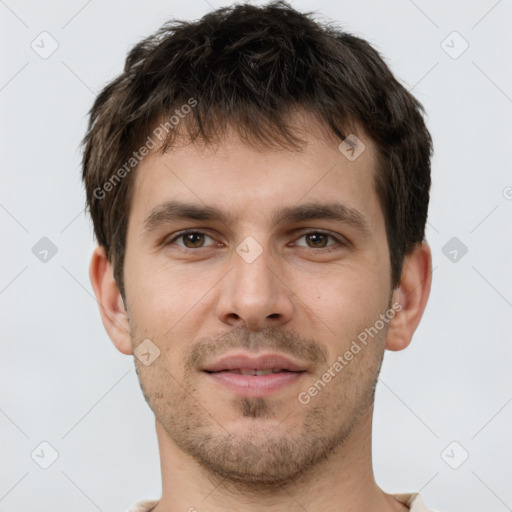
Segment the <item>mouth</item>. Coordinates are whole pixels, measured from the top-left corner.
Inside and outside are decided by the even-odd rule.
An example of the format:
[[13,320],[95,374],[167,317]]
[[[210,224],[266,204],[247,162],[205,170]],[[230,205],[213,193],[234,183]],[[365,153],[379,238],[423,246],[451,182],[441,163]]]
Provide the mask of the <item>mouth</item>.
[[266,354],[256,357],[246,354],[241,353],[225,356],[219,360],[200,369],[217,384],[234,393],[241,396],[262,397],[268,396],[293,384],[307,372],[306,367],[280,354]]
[[230,369],[214,372],[207,372],[210,373],[220,373],[224,372],[233,374],[246,375],[259,376],[266,375],[275,374],[283,372],[289,372],[289,370],[279,368],[265,369],[261,369],[253,368],[255,369],[239,368]]

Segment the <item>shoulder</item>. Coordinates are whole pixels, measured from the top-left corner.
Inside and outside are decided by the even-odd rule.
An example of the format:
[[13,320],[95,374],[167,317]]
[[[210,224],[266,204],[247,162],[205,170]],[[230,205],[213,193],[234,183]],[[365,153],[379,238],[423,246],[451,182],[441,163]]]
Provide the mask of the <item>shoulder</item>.
[[422,496],[418,493],[410,493],[408,494],[392,494],[396,499],[402,503],[408,506],[411,512],[438,512],[427,508],[424,503]]
[[158,500],[140,500],[133,504],[127,511],[128,512],[149,512],[154,509],[159,502]]

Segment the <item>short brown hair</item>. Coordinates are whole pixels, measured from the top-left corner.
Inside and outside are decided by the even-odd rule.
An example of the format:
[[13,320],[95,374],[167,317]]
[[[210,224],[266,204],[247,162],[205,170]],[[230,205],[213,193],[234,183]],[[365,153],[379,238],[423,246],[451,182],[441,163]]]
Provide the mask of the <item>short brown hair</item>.
[[[193,22],[171,20],[131,49],[126,59],[124,71],[101,91],[91,108],[88,129],[83,141],[83,172],[88,208],[92,217],[96,237],[114,267],[114,276],[124,298],[123,266],[133,178],[138,161],[134,160],[134,152],[145,142],[158,121],[172,116],[180,106],[196,103],[178,126],[194,141],[198,136],[207,144],[219,139],[227,125],[234,127],[242,139],[269,146],[299,147],[300,142],[287,122],[287,114],[297,109],[310,113],[342,141],[349,126],[360,125],[376,146],[378,158],[375,179],[376,191],[384,214],[391,264],[391,281],[393,289],[400,281],[404,256],[423,240],[429,201],[432,141],[423,119],[424,108],[395,78],[377,51],[366,41],[329,24],[315,21],[310,13],[299,13],[286,2],[278,1],[262,6],[242,4],[216,10]],[[170,148],[178,130],[168,129],[161,145],[162,153]]]

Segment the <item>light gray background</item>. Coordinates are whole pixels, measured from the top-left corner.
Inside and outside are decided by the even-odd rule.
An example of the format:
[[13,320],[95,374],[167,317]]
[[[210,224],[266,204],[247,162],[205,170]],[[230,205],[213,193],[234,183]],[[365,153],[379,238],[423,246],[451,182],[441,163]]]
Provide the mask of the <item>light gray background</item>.
[[[55,2],[0,0],[0,65],[1,153],[0,223],[2,242],[0,273],[1,350],[0,357],[0,511],[122,511],[139,498],[158,498],[161,490],[159,461],[153,417],[140,392],[132,357],[118,353],[105,333],[88,278],[88,263],[94,244],[90,220],[83,214],[84,194],[81,183],[79,143],[85,132],[87,112],[100,89],[120,72],[128,49],[171,17],[194,19],[223,4],[220,0],[124,2],[77,1]],[[314,10],[374,44],[381,51],[394,72],[425,106],[435,145],[432,194],[427,237],[433,252],[434,275],[431,297],[423,319],[408,350],[386,354],[377,394],[374,431],[374,460],[377,482],[388,492],[421,491],[428,506],[444,512],[512,511],[512,397],[510,320],[512,316],[512,180],[510,152],[512,130],[511,1],[360,1],[298,0],[291,3],[300,10]],[[42,237],[48,237],[59,250],[44,264],[31,251]],[[41,44],[42,31],[47,31],[60,47],[45,60],[31,48],[32,41],[49,49],[50,39]],[[442,249],[455,236],[469,249],[453,263]],[[60,456],[46,471],[37,465],[51,454],[40,442],[49,442]],[[469,43],[469,48],[455,59],[464,42],[451,32],[456,31]],[[466,450],[470,456],[457,470],[450,467],[459,464]]]

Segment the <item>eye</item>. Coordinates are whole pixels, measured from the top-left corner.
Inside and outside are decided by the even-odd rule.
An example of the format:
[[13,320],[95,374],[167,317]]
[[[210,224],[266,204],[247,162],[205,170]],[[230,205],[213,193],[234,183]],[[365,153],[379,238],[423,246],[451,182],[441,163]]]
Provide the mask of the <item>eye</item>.
[[208,239],[213,240],[211,237],[200,231],[187,230],[178,234],[167,243],[167,246],[177,241],[183,241],[183,245],[181,244],[176,244],[180,247],[187,249],[195,249],[204,247],[205,238],[210,238]]
[[[311,231],[303,234],[298,240],[306,239],[306,247],[315,249],[319,249],[328,248],[334,245],[340,244],[345,245],[343,241],[337,237],[325,232],[321,231]],[[335,241],[333,242],[335,243],[327,244],[329,238]],[[297,244],[295,245],[305,246],[301,244]]]
[[[199,249],[215,245],[222,245],[217,242],[211,237],[202,231],[192,230],[186,230],[177,234],[165,244],[170,245],[175,244],[179,247],[185,249]],[[328,251],[334,250],[336,245],[346,245],[342,238],[323,231],[310,231],[301,235],[297,240],[305,239],[305,244],[295,242],[291,244],[312,249],[324,249]],[[206,239],[209,239],[214,243],[206,244]],[[329,239],[334,242],[328,243]]]

